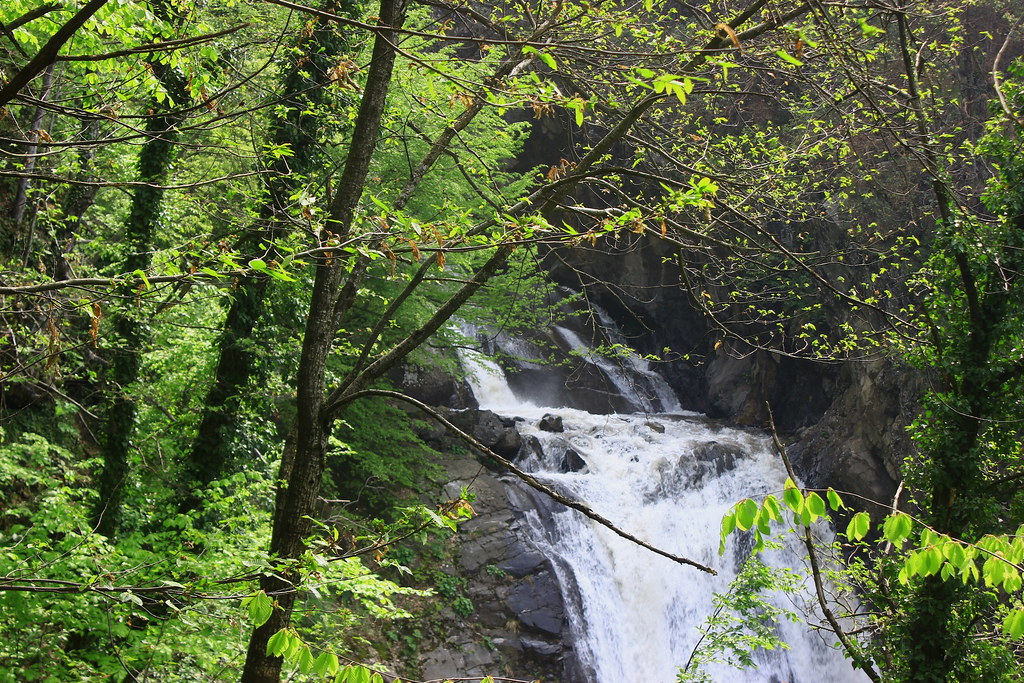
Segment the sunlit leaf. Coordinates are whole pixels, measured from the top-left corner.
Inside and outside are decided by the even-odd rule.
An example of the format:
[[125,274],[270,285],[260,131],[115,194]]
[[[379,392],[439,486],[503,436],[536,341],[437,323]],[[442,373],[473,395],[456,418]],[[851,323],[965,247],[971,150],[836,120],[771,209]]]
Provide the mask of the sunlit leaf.
[[870,529],[870,515],[865,512],[857,512],[850,520],[847,527],[846,534],[849,539],[856,541],[862,540],[866,536]]

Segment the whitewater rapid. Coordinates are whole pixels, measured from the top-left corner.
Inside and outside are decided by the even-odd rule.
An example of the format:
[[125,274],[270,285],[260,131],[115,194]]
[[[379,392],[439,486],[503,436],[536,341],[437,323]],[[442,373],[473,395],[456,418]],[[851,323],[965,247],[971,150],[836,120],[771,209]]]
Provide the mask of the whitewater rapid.
[[[584,683],[672,683],[700,638],[699,628],[712,611],[712,594],[726,590],[748,552],[738,536],[731,540],[723,557],[718,554],[720,521],[735,502],[747,497],[758,499],[769,493],[781,494],[786,474],[767,437],[755,431],[725,427],[696,414],[677,412],[598,415],[574,409],[534,405],[528,398],[513,394],[498,366],[479,354],[465,354],[463,361],[473,371],[471,383],[481,407],[505,416],[523,418],[516,424],[527,442],[539,444],[541,452],[527,457],[519,463],[549,486],[583,502],[621,528],[669,552],[717,569],[718,577],[681,565],[637,546],[572,510],[543,504],[525,514],[532,534],[528,541],[552,561],[562,592],[574,651]],[[860,683],[868,678],[851,667],[826,634],[821,635],[802,623],[782,622],[777,630],[790,649],[758,654],[756,669],[741,670],[722,666],[706,669],[715,683],[806,683],[824,680],[834,683]],[[783,606],[816,619],[809,588],[801,595],[776,596]],[[768,564],[802,567],[798,544],[792,542],[788,550],[764,554]],[[562,432],[543,431],[539,426],[542,417],[551,412],[562,418]],[[571,451],[586,465],[577,471],[567,471],[567,453]],[[651,379],[640,361],[632,360],[646,383]],[[614,380],[617,387],[634,385],[622,374]],[[667,386],[656,389],[663,402]],[[637,399],[637,408],[649,405]],[[595,363],[610,362],[595,356]]]

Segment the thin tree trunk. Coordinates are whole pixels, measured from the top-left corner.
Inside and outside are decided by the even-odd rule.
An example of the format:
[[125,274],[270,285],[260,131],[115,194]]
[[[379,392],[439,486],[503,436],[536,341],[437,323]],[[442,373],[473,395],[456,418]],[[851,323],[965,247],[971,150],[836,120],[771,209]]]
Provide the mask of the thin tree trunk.
[[[34,137],[26,150],[27,157],[25,167],[26,176],[20,179],[12,208],[10,213],[12,224],[16,227],[21,223],[27,206],[29,190],[31,181],[29,177],[36,165],[43,118],[45,114],[44,108],[37,105],[33,117],[29,134]],[[47,101],[52,85],[54,70],[54,65],[50,64],[44,72],[42,86],[38,99],[42,102]],[[30,254],[32,238],[30,234],[24,262]]]
[[[314,18],[316,28],[302,43],[282,81],[281,92],[292,94],[285,102],[287,114],[274,122],[271,138],[274,145],[289,145],[291,157],[277,159],[269,166],[272,171],[260,217],[265,228],[244,237],[238,248],[244,253],[258,249],[263,243],[272,244],[281,234],[289,198],[305,174],[314,169],[320,156],[317,146],[324,140],[323,122],[316,112],[329,101],[327,89],[332,81],[331,69],[349,45],[335,26],[324,19]],[[265,313],[269,279],[263,275],[244,279],[232,298],[219,344],[219,353],[215,379],[204,401],[202,418],[185,466],[192,487],[183,496],[182,509],[193,509],[202,501],[201,489],[224,474],[232,453],[232,437],[238,426],[236,415],[240,395],[256,374],[257,352],[252,343],[253,328]],[[332,14],[354,17],[355,9],[348,0],[327,0],[321,9]]]
[[[323,407],[325,396],[325,368],[335,335],[336,304],[345,275],[345,261],[341,255],[329,255],[319,261],[305,332],[297,382],[297,423],[283,460],[280,479],[285,483],[277,492],[278,501],[270,548],[272,555],[284,565],[272,575],[264,576],[261,583],[268,595],[276,596],[277,606],[268,622],[254,630],[250,640],[242,678],[243,683],[276,683],[280,677],[282,659],[267,654],[267,644],[271,636],[289,623],[296,596],[291,590],[297,578],[295,569],[287,564],[299,558],[304,549],[303,541],[311,531],[311,520],[321,488],[325,453],[331,421]],[[400,27],[402,19],[402,0],[381,0],[379,13],[381,30],[376,35],[367,84],[364,89],[348,158],[332,204],[326,229],[337,235],[346,235],[351,230],[354,213],[360,199],[379,131],[395,58],[395,32],[387,29]]]
[[[113,396],[107,412],[104,439],[103,468],[98,481],[99,494],[98,505],[94,513],[94,522],[98,532],[109,537],[116,535],[121,521],[123,489],[128,473],[129,456],[136,415],[135,401],[126,393],[139,376],[142,349],[149,339],[148,320],[131,301],[135,293],[130,285],[119,292],[126,302],[112,324],[119,345],[113,352],[109,377]],[[148,140],[139,156],[139,180],[153,185],[139,187],[134,193],[124,235],[128,255],[122,267],[124,273],[147,270],[150,264],[153,238],[158,223],[164,190],[156,186],[164,183],[170,168],[178,135],[177,128],[183,119],[181,110],[166,110],[151,117],[147,124]],[[153,68],[174,102],[185,102],[185,84],[181,74],[168,66],[156,63]]]

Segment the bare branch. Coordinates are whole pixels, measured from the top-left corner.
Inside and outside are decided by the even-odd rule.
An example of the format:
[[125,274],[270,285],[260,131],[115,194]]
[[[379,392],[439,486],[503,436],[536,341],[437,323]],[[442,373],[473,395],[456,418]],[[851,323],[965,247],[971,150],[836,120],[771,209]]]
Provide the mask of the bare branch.
[[[819,606],[834,633],[855,666],[861,670],[875,683],[881,683],[881,678],[843,629],[829,606],[824,587],[819,560],[809,524],[803,526],[802,540],[807,551],[816,598]],[[765,403],[773,442],[783,461],[788,474],[793,483],[797,481],[795,471],[789,458],[788,453],[778,434],[769,402]]]
[[690,566],[713,575],[718,575],[714,569],[684,557],[670,553],[639,538],[622,529],[581,502],[572,499],[547,486],[528,473],[518,468],[510,461],[495,453],[469,434],[459,429],[438,412],[424,403],[398,392],[373,389],[365,389],[350,396],[351,400],[364,396],[383,396],[406,402],[416,407],[440,423],[447,430],[471,446],[499,463],[511,473],[530,487],[564,505],[579,512],[623,538],[648,550],[680,564]]
[[84,6],[63,26],[55,33],[30,62],[19,70],[0,90],[0,108],[10,101],[37,75],[57,59],[59,51],[85,23],[94,14],[107,3],[107,0],[92,0]]

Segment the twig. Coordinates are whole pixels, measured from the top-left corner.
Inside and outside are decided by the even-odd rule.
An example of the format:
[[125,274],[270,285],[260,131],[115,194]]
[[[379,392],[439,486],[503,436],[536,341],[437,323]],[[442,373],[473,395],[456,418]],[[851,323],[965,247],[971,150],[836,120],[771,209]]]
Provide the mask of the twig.
[[1001,106],[1006,115],[1020,127],[1024,129],[1024,117],[1013,112],[1003,93],[1000,83],[998,72],[999,63],[1010,43],[1013,32],[1021,22],[1019,22],[1008,31],[1003,43],[994,60],[992,71],[993,82],[993,86]]
[[600,524],[621,537],[652,552],[667,558],[677,563],[690,566],[713,575],[718,575],[715,570],[693,560],[670,553],[639,538],[622,529],[581,502],[567,497],[542,483],[528,473],[520,469],[507,459],[495,453],[471,435],[461,430],[434,409],[419,401],[399,392],[375,389],[365,389],[351,395],[350,400],[369,395],[383,396],[406,402],[416,407],[440,423],[452,434],[499,463],[512,474],[532,488],[558,502],[581,513],[588,518]]
[[[868,660],[863,656],[843,629],[828,604],[824,588],[819,561],[809,525],[803,525],[802,539],[807,551],[817,601],[827,621],[856,668],[860,669],[875,683],[881,683],[881,679]],[[795,483],[797,479],[786,449],[778,435],[769,401],[765,403],[773,443],[780,455],[791,480]]]

